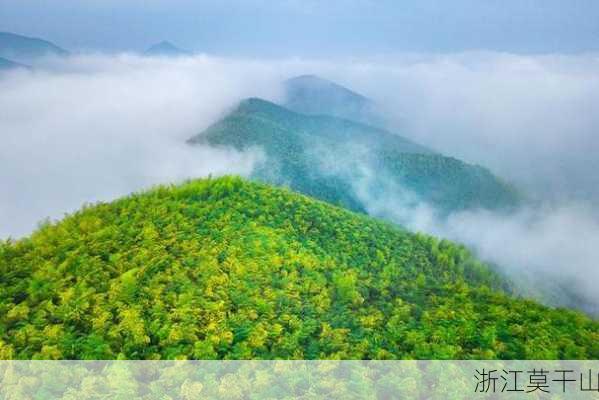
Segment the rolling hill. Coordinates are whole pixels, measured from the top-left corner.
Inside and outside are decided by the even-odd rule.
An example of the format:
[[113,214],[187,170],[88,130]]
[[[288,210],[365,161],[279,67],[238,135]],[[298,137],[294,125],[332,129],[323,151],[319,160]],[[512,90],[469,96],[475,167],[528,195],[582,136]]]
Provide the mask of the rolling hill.
[[69,52],[48,41],[41,39],[29,37],[6,32],[0,32],[0,57],[6,58],[21,63],[30,64],[38,58],[46,56],[67,56]]
[[198,135],[189,140],[189,144],[206,143],[217,146],[231,146],[241,151],[260,146],[266,154],[266,160],[255,169],[252,176],[260,180],[277,185],[286,185],[297,191],[356,211],[365,212],[368,207],[368,200],[359,191],[367,191],[369,196],[379,196],[390,187],[398,189],[393,194],[399,202],[398,192],[410,202],[415,203],[422,201],[433,206],[442,214],[466,209],[483,208],[494,210],[510,209],[518,204],[519,196],[515,190],[482,167],[470,165],[453,158],[443,156],[431,150],[399,136],[378,128],[344,119],[321,115],[316,116],[300,114],[264,100],[253,98],[242,101],[233,111]]
[[289,109],[303,114],[314,115],[320,115],[324,114],[352,120],[376,126],[384,126],[384,118],[374,101],[360,94],[338,84],[314,75],[302,75],[284,81],[284,91],[285,97],[282,105]]
[[57,223],[44,225],[28,238],[0,243],[0,359],[28,359],[274,359],[396,359],[400,358],[439,359],[599,359],[599,324],[577,312],[547,308],[531,301],[511,298],[502,279],[471,256],[465,248],[423,235],[412,234],[395,226],[285,190],[230,177],[192,181],[179,186],[161,187],[114,201],[87,207]]

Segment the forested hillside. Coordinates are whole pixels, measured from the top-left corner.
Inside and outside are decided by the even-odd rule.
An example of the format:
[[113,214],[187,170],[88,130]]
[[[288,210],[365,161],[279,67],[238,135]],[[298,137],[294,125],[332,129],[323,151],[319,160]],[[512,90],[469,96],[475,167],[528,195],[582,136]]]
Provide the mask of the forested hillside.
[[399,187],[443,213],[469,209],[483,208],[493,210],[503,210],[513,208],[519,204],[520,196],[510,185],[499,179],[482,167],[470,165],[453,158],[443,156],[423,146],[381,129],[344,119],[327,116],[311,116],[297,113],[264,100],[252,98],[243,101],[232,112],[189,141],[191,144],[200,143],[221,146],[231,146],[239,150],[245,150],[254,146],[264,149],[267,159],[253,171],[253,177],[268,183],[288,186],[294,190],[357,211],[365,211],[367,204],[356,192],[356,185],[365,180],[378,191],[386,191],[390,185]]
[[57,223],[44,225],[28,238],[0,243],[0,358],[147,359],[213,359],[332,358],[351,359],[444,358],[566,359],[599,358],[599,324],[574,311],[551,309],[530,301],[511,298],[502,279],[472,257],[465,248],[423,235],[414,235],[394,226],[285,190],[230,177],[194,181],[178,186],[161,187],[105,204],[89,206]]

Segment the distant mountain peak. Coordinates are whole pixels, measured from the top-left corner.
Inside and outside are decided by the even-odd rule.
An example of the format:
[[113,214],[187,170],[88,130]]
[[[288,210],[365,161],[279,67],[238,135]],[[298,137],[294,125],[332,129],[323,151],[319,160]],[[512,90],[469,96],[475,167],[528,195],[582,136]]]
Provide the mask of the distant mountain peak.
[[191,53],[178,47],[168,41],[162,41],[149,47],[144,53],[145,55],[154,56],[181,56],[190,54]]
[[285,85],[291,89],[314,90],[333,90],[344,93],[345,95],[354,97],[366,102],[370,102],[371,100],[364,96],[348,88],[327,79],[311,74],[304,74],[286,80]]
[[7,32],[0,32],[0,57],[11,60],[18,63],[30,63],[41,57],[48,56],[67,56],[70,52],[46,40],[16,34]]
[[378,126],[384,126],[384,120],[378,110],[375,102],[365,96],[339,84],[318,76],[310,74],[305,74],[288,79],[284,82],[285,100],[283,106],[300,113],[312,115],[330,115]]
[[[216,146],[228,146],[240,151],[258,147],[264,151],[265,159],[254,167],[251,177],[277,185],[285,185],[304,194],[359,212],[367,213],[367,203],[356,190],[355,185],[366,177],[370,188],[397,187],[402,189],[393,193],[400,197],[405,190],[438,210],[441,217],[455,211],[481,208],[493,210],[513,209],[519,202],[518,193],[487,170],[440,154],[389,131],[345,118],[326,115],[310,115],[299,113],[263,99],[247,97],[223,117],[202,132],[187,140],[188,145],[205,144]],[[364,168],[376,172],[373,177],[364,176]]]

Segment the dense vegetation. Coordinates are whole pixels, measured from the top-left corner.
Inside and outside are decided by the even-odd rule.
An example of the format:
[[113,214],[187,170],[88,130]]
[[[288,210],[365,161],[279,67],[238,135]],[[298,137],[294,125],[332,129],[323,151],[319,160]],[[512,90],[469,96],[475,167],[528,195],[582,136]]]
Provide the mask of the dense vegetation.
[[495,210],[504,208],[509,209],[518,204],[520,196],[514,188],[495,177],[488,169],[475,165],[469,165],[457,159],[436,154],[401,153],[393,149],[382,149],[375,165],[377,171],[385,171],[401,182],[406,182],[415,193],[426,193],[428,202],[441,207],[446,211],[480,208]]
[[511,298],[503,281],[460,246],[402,230],[397,227],[285,190],[228,177],[193,181],[180,186],[161,187],[109,203],[87,207],[57,223],[44,225],[29,238],[0,243],[0,358],[151,359],[193,358],[197,359],[304,358],[381,359],[414,358],[599,359],[599,324],[577,312],[547,308],[531,301]]
[[359,195],[356,185],[365,181],[376,190],[384,190],[391,186],[399,186],[413,194],[420,201],[427,202],[443,214],[464,209],[484,208],[493,210],[514,208],[519,202],[519,196],[514,189],[497,178],[484,168],[466,164],[458,160],[437,154],[431,150],[383,130],[347,120],[328,116],[310,116],[296,113],[261,99],[249,99],[242,102],[234,111],[199,135],[189,140],[191,144],[206,142],[212,145],[231,146],[239,150],[243,150],[256,146],[263,148],[268,159],[253,171],[253,177],[268,183],[288,186],[294,190],[362,213],[367,207],[365,199]]

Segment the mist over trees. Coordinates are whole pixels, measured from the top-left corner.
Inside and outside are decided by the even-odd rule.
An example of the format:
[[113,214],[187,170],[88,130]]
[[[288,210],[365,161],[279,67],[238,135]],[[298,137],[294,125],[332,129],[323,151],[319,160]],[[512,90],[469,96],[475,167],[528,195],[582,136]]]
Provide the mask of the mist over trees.
[[[7,117],[0,120],[4,143],[0,148],[0,182],[5,189],[0,200],[1,236],[25,237],[23,242],[3,244],[4,268],[8,270],[19,264],[19,275],[6,275],[11,283],[24,279],[17,292],[7,289],[5,300],[5,357],[118,357],[121,351],[129,358],[159,357],[266,357],[274,355],[305,357],[370,357],[577,358],[596,357],[596,325],[581,313],[546,308],[532,301],[514,299],[516,291],[502,274],[510,269],[544,277],[526,283],[544,303],[596,310],[597,248],[591,244],[599,231],[588,196],[561,186],[547,172],[566,164],[564,171],[580,171],[578,161],[545,157],[561,145],[582,151],[580,159],[593,160],[594,141],[589,139],[595,117],[581,118],[574,104],[593,104],[593,62],[579,57],[559,61],[532,57],[463,55],[440,59],[347,65],[335,61],[222,59],[203,55],[171,59],[122,54],[110,56],[96,54],[46,60],[34,70],[11,70],[0,79],[0,106]],[[361,250],[369,257],[348,260],[346,250],[332,261],[302,236],[310,232],[311,221],[289,244],[264,233],[271,228],[251,227],[251,219],[237,221],[239,209],[231,208],[229,236],[236,241],[238,253],[230,256],[237,264],[260,264],[270,253],[294,260],[294,254],[313,254],[285,272],[294,278],[263,282],[283,291],[281,284],[308,286],[295,292],[308,297],[324,287],[339,307],[317,315],[309,327],[268,314],[262,327],[244,313],[238,321],[221,321],[217,335],[234,338],[222,347],[209,341],[213,332],[202,331],[180,316],[203,304],[192,283],[173,288],[165,282],[190,280],[181,257],[186,251],[193,255],[197,248],[178,249],[171,241],[191,240],[201,222],[189,226],[196,212],[177,214],[179,200],[163,199],[168,207],[151,201],[148,212],[121,209],[132,221],[158,213],[155,222],[131,226],[120,218],[112,229],[94,225],[112,217],[84,218],[75,224],[45,225],[30,238],[26,237],[46,216],[56,220],[90,202],[109,201],[158,183],[172,183],[203,176],[233,173],[250,176],[257,166],[273,174],[265,146],[189,146],[184,142],[232,113],[241,99],[257,96],[282,105],[285,101],[285,81],[290,75],[310,72],[334,78],[392,108],[390,124],[408,140],[434,152],[456,156],[468,162],[437,156],[389,156],[386,162],[400,172],[417,165],[432,176],[450,177],[446,190],[455,189],[451,208],[466,209],[436,218],[439,210],[400,183],[391,186],[376,164],[362,163],[352,150],[339,146],[328,154],[336,162],[343,155],[362,167],[343,188],[363,211],[401,224],[413,231],[430,233],[468,245],[477,259],[459,246],[421,236],[408,236],[420,246],[401,247],[402,255],[383,248],[381,260],[367,252],[386,241],[363,232],[364,217],[350,217],[352,229],[325,235],[338,249],[366,241]],[[495,199],[487,192],[461,193],[463,181],[454,177],[488,178],[487,172],[516,181],[519,190],[532,197],[532,207],[515,214],[497,214],[469,209],[471,198]],[[384,265],[395,257],[404,274],[393,285],[405,292],[406,308],[394,327],[357,319],[397,306],[372,281],[388,282],[377,270],[366,273],[361,270]],[[148,283],[143,265],[157,269],[169,303],[159,312],[146,314],[159,294],[144,292],[137,282]],[[521,90],[512,85],[499,92],[489,71],[498,70],[502,81],[522,73],[522,62],[543,76]],[[349,276],[315,275],[316,283],[304,283],[305,263],[344,269]],[[311,140],[309,171],[334,171],[316,140]],[[259,297],[245,283],[230,287],[236,298],[221,293],[230,310],[238,310],[244,295]],[[137,261],[111,259],[110,252],[117,252],[119,240],[144,251]],[[547,202],[538,186],[526,183],[535,175],[564,191]],[[255,253],[256,243],[238,239],[235,230],[261,241],[279,243]],[[222,267],[228,256],[205,249],[207,265]],[[482,266],[485,290],[466,273],[473,264]],[[522,111],[509,121],[502,110],[517,98]],[[85,268],[102,270],[110,288],[85,275]],[[305,210],[287,210],[282,215],[312,219],[312,205]],[[279,329],[276,323],[290,329],[280,337],[264,336],[260,329]],[[376,306],[355,311],[358,297],[376,299]],[[457,279],[461,273],[464,285],[443,286],[436,279]],[[471,175],[458,174],[464,164],[484,166]],[[208,241],[223,248],[232,244],[223,234]],[[571,182],[579,188],[595,179],[588,173]],[[450,269],[447,276],[429,277],[429,271],[440,266]],[[68,289],[73,282],[62,267],[74,276],[84,271],[74,293]],[[536,285],[549,282],[562,284],[559,291],[552,285],[539,294]],[[565,98],[546,86],[547,80],[565,89]],[[34,268],[43,266],[58,272],[50,278]],[[143,310],[124,307],[134,300],[147,305]],[[497,146],[471,150],[495,137]],[[494,263],[500,273],[492,272],[477,258]],[[544,95],[542,103],[532,103],[534,90]],[[293,297],[289,309],[305,316]],[[171,226],[165,242],[149,243],[162,239],[164,226]],[[260,344],[247,344],[254,328]],[[441,86],[448,76],[455,76],[458,83]],[[391,348],[390,341],[400,340],[406,347]],[[474,79],[479,90],[469,89],[465,82]],[[402,235],[372,228],[382,236]],[[383,344],[365,339],[376,333]],[[563,106],[568,119],[553,112]],[[176,220],[161,224],[172,211]],[[159,270],[174,261],[172,272]],[[288,234],[286,225],[272,235]],[[427,270],[422,279],[412,268]],[[565,121],[579,120],[581,130]],[[196,351],[195,342],[211,344]],[[548,131],[547,142],[534,146]],[[55,286],[45,286],[49,278],[57,279]],[[333,238],[349,236],[340,245]],[[542,332],[537,340],[528,331]],[[294,160],[301,152],[287,152]],[[284,178],[276,184],[290,185]],[[544,115],[546,124],[536,123]],[[394,332],[394,340],[384,334]]]

